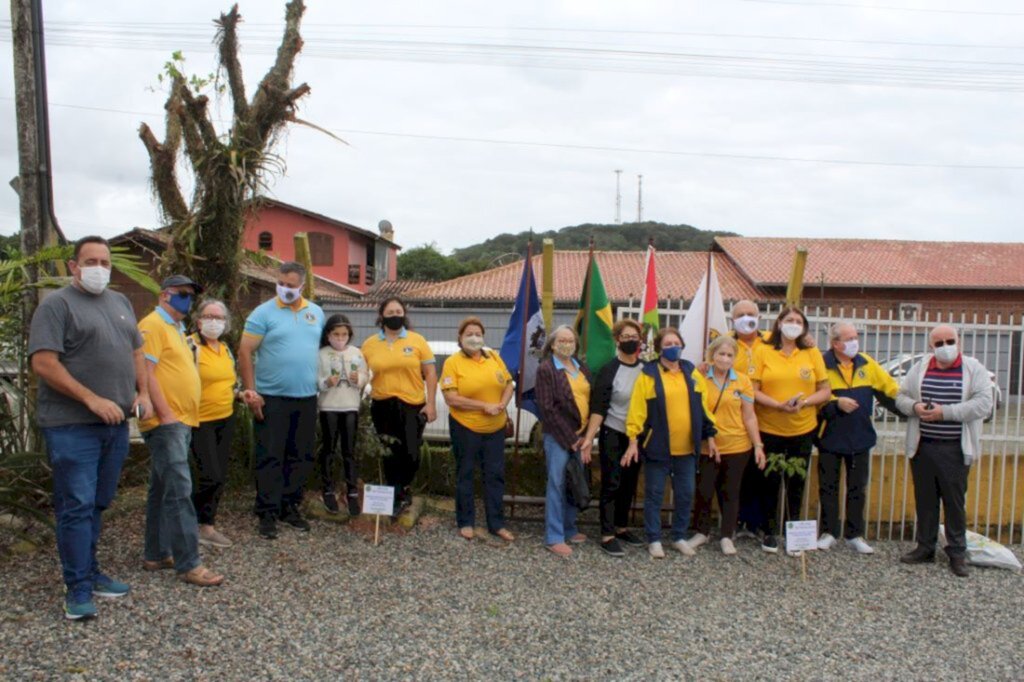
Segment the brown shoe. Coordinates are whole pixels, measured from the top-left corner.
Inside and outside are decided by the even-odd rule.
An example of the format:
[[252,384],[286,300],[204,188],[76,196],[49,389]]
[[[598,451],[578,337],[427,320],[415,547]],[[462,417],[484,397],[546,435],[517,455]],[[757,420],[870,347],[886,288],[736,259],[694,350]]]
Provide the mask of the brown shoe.
[[951,572],[958,577],[969,577],[969,572],[967,566],[965,557],[962,556],[949,557],[949,564]]
[[915,564],[930,563],[934,562],[935,555],[934,551],[922,546],[918,545],[915,549],[901,556],[900,561],[906,564]]
[[571,544],[582,544],[587,540],[587,536],[582,533],[578,533],[571,538],[567,541]]
[[202,587],[217,586],[221,585],[224,580],[224,576],[216,573],[201,565],[194,568],[189,571],[178,574],[178,579],[186,583]]
[[172,557],[166,557],[166,558],[156,561],[143,560],[143,570],[152,572],[155,571],[173,569],[174,567],[174,561]]

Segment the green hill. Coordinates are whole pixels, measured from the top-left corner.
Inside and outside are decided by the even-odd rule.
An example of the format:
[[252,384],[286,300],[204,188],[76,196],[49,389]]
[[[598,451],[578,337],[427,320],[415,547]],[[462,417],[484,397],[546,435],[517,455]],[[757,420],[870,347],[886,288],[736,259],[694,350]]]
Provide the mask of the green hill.
[[[586,224],[533,233],[534,249],[539,252],[543,238],[552,238],[557,250],[586,250],[593,236],[596,249],[611,251],[638,251],[646,249],[649,238],[653,238],[656,249],[671,251],[700,251],[709,249],[715,236],[737,236],[730,232],[706,231],[687,225],[671,225],[658,222],[645,222],[618,225],[600,224]],[[517,234],[502,234],[475,245],[454,250],[452,256],[462,263],[477,262],[485,266],[496,258],[510,253],[525,254],[531,232],[521,232]]]

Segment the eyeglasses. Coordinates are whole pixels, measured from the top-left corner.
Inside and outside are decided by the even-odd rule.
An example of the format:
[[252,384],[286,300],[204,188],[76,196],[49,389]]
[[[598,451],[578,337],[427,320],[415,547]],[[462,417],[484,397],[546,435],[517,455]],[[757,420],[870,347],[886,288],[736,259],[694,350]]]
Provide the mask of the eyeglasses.
[[619,341],[639,341],[641,337],[637,336],[631,336],[623,335],[619,337],[618,338]]
[[934,342],[933,345],[936,348],[940,347],[944,345],[953,346],[957,343],[956,339],[948,339],[944,340],[939,340]]
[[216,320],[225,321],[226,319],[227,318],[223,317],[208,315],[204,315],[199,318],[199,319],[204,320]]

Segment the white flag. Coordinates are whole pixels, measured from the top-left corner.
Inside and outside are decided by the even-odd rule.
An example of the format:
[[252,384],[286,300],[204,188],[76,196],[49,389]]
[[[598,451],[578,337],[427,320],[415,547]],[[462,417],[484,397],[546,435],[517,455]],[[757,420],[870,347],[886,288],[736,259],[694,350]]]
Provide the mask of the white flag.
[[695,364],[703,362],[705,349],[710,341],[729,330],[722,295],[714,265],[713,254],[709,261],[709,267],[688,309],[680,328],[680,332],[685,346],[682,357]]

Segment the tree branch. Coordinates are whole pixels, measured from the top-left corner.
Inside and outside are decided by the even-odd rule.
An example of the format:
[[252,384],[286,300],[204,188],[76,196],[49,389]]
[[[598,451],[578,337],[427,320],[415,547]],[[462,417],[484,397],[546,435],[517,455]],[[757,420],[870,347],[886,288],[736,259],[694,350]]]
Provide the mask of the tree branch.
[[184,220],[188,215],[188,205],[181,191],[176,175],[177,157],[182,138],[181,118],[178,110],[181,105],[181,90],[178,84],[172,83],[171,90],[165,105],[165,140],[160,142],[146,123],[140,125],[139,136],[147,150],[150,160],[153,189],[159,201],[161,210],[165,218],[177,222]]
[[263,77],[254,95],[247,124],[243,127],[256,136],[254,142],[261,145],[265,143],[282,121],[286,112],[294,107],[295,101],[309,90],[301,91],[292,99],[288,99],[288,95],[296,92],[290,88],[290,81],[295,60],[303,45],[299,29],[305,6],[302,0],[291,0],[286,7],[286,23],[284,32],[274,65]]
[[238,6],[236,3],[227,14],[222,13],[219,20],[215,22],[219,27],[217,39],[219,48],[219,58],[221,66],[227,76],[229,87],[233,102],[234,114],[236,119],[243,119],[247,116],[249,107],[245,91],[242,68],[238,56],[239,48],[237,32],[237,25],[243,20],[238,12]]

